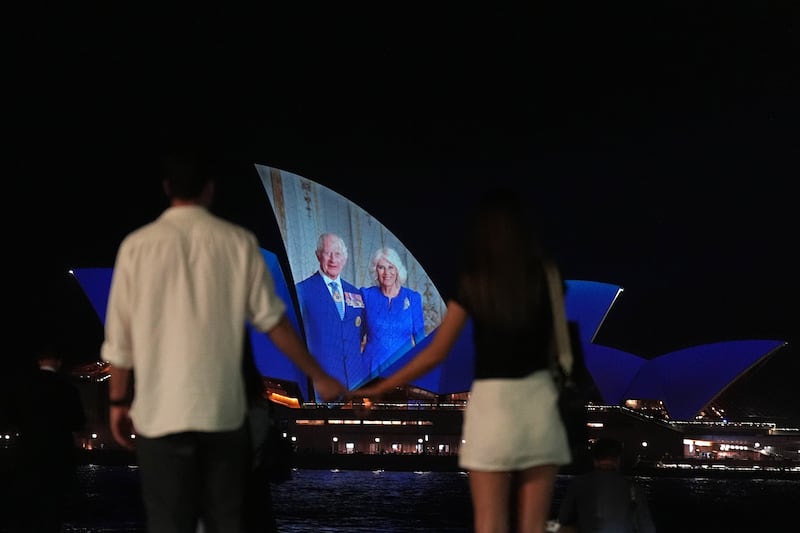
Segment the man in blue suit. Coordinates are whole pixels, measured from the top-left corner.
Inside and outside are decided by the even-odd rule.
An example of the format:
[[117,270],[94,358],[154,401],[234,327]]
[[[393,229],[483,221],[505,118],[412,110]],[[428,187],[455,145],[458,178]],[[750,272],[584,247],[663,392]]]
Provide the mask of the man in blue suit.
[[298,300],[309,350],[330,375],[340,380],[349,390],[359,386],[369,373],[369,366],[362,360],[364,312],[364,303],[359,289],[340,277],[348,258],[348,250],[344,242],[337,234],[324,233],[319,236],[315,253],[319,263],[319,270],[296,285]]

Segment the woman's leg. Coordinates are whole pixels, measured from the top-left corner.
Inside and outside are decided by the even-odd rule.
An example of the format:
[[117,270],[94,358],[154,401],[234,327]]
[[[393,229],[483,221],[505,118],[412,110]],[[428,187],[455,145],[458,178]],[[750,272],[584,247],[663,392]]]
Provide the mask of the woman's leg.
[[546,524],[549,517],[554,486],[559,467],[552,465],[545,465],[529,468],[520,472],[518,476],[517,513],[518,533],[544,533],[546,529]]
[[492,472],[470,471],[469,480],[473,505],[474,523],[474,533],[509,533],[509,503],[511,476],[510,472]]

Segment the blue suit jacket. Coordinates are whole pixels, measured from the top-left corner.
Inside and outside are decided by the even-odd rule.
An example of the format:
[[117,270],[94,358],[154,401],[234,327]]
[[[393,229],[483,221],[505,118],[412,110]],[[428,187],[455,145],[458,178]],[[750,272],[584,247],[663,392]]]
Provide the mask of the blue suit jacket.
[[370,370],[362,358],[361,351],[364,323],[364,304],[360,289],[340,278],[345,302],[345,310],[344,319],[340,318],[336,305],[322,275],[318,272],[295,285],[309,351],[329,374],[338,379],[350,390],[362,384]]

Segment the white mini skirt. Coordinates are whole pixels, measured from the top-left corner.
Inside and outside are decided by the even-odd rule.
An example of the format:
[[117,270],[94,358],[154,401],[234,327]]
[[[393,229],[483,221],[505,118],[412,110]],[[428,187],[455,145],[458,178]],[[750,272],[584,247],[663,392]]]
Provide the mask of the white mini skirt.
[[557,391],[549,370],[541,370],[523,378],[513,379],[480,379],[473,382],[464,415],[461,444],[459,454],[459,466],[467,470],[482,471],[514,471],[540,465],[564,465],[572,462],[566,432],[557,409]]

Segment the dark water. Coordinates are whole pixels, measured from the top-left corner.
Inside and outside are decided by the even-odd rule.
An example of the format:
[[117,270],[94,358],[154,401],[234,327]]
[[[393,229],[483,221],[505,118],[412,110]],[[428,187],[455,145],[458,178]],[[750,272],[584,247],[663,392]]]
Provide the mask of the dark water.
[[[450,533],[470,533],[472,517],[467,475],[459,472],[417,472],[298,470],[290,481],[274,486],[274,508],[282,533],[356,533],[361,532],[406,533],[427,532]],[[800,480],[697,479],[641,477],[637,479],[646,489],[659,533],[681,533],[799,531],[798,506],[800,502]],[[135,467],[81,466],[79,494],[71,504],[66,532],[143,532],[143,512],[138,493],[138,473]],[[562,475],[557,482],[553,507],[556,508],[570,478]]]

